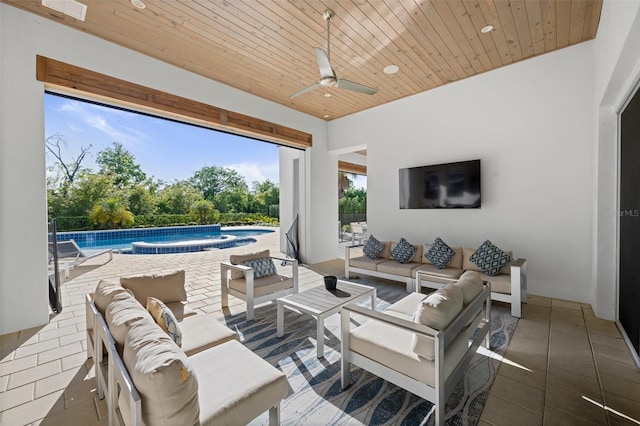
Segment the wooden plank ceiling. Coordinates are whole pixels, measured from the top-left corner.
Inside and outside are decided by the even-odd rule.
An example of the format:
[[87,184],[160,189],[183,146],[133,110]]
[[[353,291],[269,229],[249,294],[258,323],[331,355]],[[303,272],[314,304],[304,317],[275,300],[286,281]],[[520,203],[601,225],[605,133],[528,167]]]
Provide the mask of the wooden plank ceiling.
[[[331,120],[542,54],[595,38],[602,6],[602,0],[281,0],[143,0],[145,9],[135,8],[131,0],[79,0],[88,6],[84,23],[41,5],[41,0],[0,0],[6,3],[37,14],[244,91],[326,120]],[[326,50],[326,23],[321,16],[327,8],[335,11],[331,27],[331,64],[337,76],[378,89],[376,94],[368,95],[337,88],[323,87],[292,99],[289,95],[318,81],[319,73],[314,52],[315,46]],[[400,71],[388,76],[382,69],[389,65],[397,65]],[[480,31],[487,24],[495,28],[486,34]]]

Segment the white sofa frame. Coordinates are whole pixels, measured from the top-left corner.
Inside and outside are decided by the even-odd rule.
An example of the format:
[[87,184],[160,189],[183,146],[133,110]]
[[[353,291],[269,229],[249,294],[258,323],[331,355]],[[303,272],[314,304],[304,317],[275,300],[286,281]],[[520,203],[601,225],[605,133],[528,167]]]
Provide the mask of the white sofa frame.
[[[87,327],[87,351],[89,356],[93,358],[96,368],[96,376],[98,391],[100,399],[106,398],[109,426],[122,425],[128,425],[139,426],[143,425],[142,418],[142,405],[141,398],[116,348],[115,342],[103,317],[97,309],[92,299],[92,295],[86,295],[88,319],[93,326],[91,332]],[[269,426],[280,426],[280,403],[269,408]],[[120,393],[124,393],[130,413],[123,413],[119,406],[118,397]]]
[[[423,287],[437,289],[449,283],[455,283],[457,279],[451,279],[432,275],[425,271],[418,272],[416,278],[403,276],[350,266],[350,257],[351,249],[357,247],[362,247],[362,245],[345,247],[345,279],[349,279],[351,273],[354,273],[386,279],[405,283],[407,292],[419,291]],[[504,302],[511,304],[511,315],[521,319],[522,312],[521,303],[527,303],[527,259],[523,258],[519,258],[512,261],[510,274],[511,278],[511,294],[504,293],[492,292],[490,297],[494,301]]]
[[[254,317],[254,306],[271,301],[290,294],[298,294],[298,261],[293,259],[270,256],[272,260],[280,261],[291,265],[292,271],[293,287],[268,294],[260,297],[255,297],[254,294],[255,281],[253,268],[243,265],[238,265],[227,262],[221,262],[221,303],[222,307],[228,307],[228,296],[229,294],[246,302],[246,319],[251,321]],[[229,287],[229,275],[231,270],[239,271],[243,273],[246,281],[246,294]]]
[[[486,347],[490,348],[491,290],[490,283],[486,283],[483,291],[471,302],[462,311],[445,330],[438,331],[424,325],[352,304],[347,305],[342,309],[341,318],[342,342],[341,375],[342,389],[347,388],[351,383],[351,364],[362,368],[426,400],[433,402],[435,407],[435,426],[444,425],[445,403],[464,373],[472,358],[483,340]],[[416,333],[434,341],[435,349],[434,369],[436,373],[434,379],[434,386],[430,386],[367,357],[350,351],[350,325],[352,313],[357,314],[392,325],[400,329]],[[448,378],[444,378],[444,361],[447,348],[464,328],[476,320],[481,315],[478,325],[479,331],[472,340],[467,350]]]

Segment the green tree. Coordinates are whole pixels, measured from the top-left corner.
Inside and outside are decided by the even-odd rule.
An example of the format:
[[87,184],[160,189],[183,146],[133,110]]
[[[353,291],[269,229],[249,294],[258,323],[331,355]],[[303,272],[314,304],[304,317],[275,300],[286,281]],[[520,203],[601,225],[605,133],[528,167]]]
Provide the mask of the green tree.
[[246,188],[237,188],[236,190],[224,191],[218,194],[214,198],[214,202],[220,211],[226,213],[236,213],[247,212],[249,208],[249,199],[251,194],[249,194]]
[[176,182],[167,186],[161,190],[158,196],[157,208],[159,213],[172,214],[188,214],[191,206],[198,201],[203,199],[201,192],[191,184],[185,181],[176,181]]
[[268,179],[262,182],[253,182],[254,194],[254,200],[255,212],[259,212],[268,216],[270,211],[275,209],[271,206],[279,206],[279,187]]
[[210,223],[215,223],[220,217],[220,212],[215,209],[215,205],[211,202],[207,200],[201,200],[196,202],[192,205],[189,213],[191,217],[195,218],[198,222],[202,225]]
[[247,192],[248,188],[244,178],[236,171],[229,168],[214,166],[206,166],[193,174],[189,181],[192,185],[201,191],[204,198],[211,201],[216,202],[216,196],[224,192],[235,192],[239,190],[243,190]]
[[353,183],[352,180],[355,175],[351,173],[347,173],[339,171],[338,174],[338,195],[339,199],[344,197],[345,192],[349,189],[353,187]]
[[157,210],[157,195],[155,186],[152,182],[148,182],[145,184],[139,184],[134,186],[127,191],[126,199],[127,199],[129,210],[135,215],[149,215],[154,214]]
[[101,227],[107,226],[108,228],[113,229],[119,225],[123,227],[131,227],[134,223],[134,215],[118,200],[114,198],[107,199],[104,199],[95,204],[91,212],[90,217],[94,224],[100,224]]
[[69,187],[67,193],[60,191],[55,194],[60,198],[54,202],[63,211],[58,211],[51,217],[64,216],[82,216],[87,217],[90,213],[94,205],[99,201],[106,198],[113,197],[115,194],[112,177],[108,176],[95,174],[88,171],[83,171],[76,180],[73,185]]
[[135,184],[141,183],[147,179],[146,175],[142,170],[140,165],[135,162],[135,158],[120,142],[113,142],[113,147],[106,148],[98,153],[96,158],[96,162],[100,167],[100,173],[106,175],[112,176],[115,185],[119,188],[129,187]]

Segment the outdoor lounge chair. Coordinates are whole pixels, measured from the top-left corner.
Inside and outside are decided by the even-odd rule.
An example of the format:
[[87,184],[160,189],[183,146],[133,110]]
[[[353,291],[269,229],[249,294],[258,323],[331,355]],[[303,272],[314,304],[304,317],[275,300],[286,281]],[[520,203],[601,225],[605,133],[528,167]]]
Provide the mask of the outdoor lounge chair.
[[105,254],[109,253],[109,261],[113,259],[113,249],[83,251],[73,239],[65,241],[58,241],[56,245],[53,242],[49,242],[49,263],[51,264],[53,260],[54,247],[56,246],[57,246],[58,259],[60,269],[64,270],[65,279],[70,278],[70,270],[90,259]]
[[[230,294],[246,302],[246,318],[251,321],[254,317],[254,306],[263,303],[275,300],[286,295],[298,293],[298,263],[296,259],[281,258],[270,256],[269,249],[260,252],[241,255],[230,255],[230,262],[221,262],[221,301],[222,307],[228,307],[228,295]],[[291,266],[291,276],[279,275],[272,260],[279,260]],[[265,269],[265,265],[273,267]]]

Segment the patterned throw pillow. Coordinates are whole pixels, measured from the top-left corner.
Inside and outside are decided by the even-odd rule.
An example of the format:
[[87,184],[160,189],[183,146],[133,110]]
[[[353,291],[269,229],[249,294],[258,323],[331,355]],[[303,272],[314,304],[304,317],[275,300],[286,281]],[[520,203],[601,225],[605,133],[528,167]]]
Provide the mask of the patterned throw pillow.
[[475,264],[486,274],[490,276],[494,276],[498,275],[503,267],[511,261],[511,257],[488,240],[485,240],[480,246],[470,257],[469,260]]
[[399,242],[390,253],[393,258],[399,262],[404,264],[410,261],[415,254],[417,250],[414,246],[409,243],[402,237]]
[[254,272],[254,278],[260,278],[265,276],[277,274],[277,271],[273,260],[269,257],[246,261],[241,264],[252,268]]
[[366,244],[364,245],[363,250],[364,254],[373,260],[378,259],[384,250],[384,243],[379,241],[372,235],[370,235],[367,240]]
[[425,258],[432,262],[435,267],[439,269],[443,269],[448,265],[455,255],[455,251],[445,243],[438,237],[437,237],[435,241],[431,246],[429,250],[424,254]]
[[175,317],[171,310],[160,300],[152,297],[148,297],[146,307],[147,311],[151,314],[155,321],[171,338],[179,347],[181,346],[182,334]]

